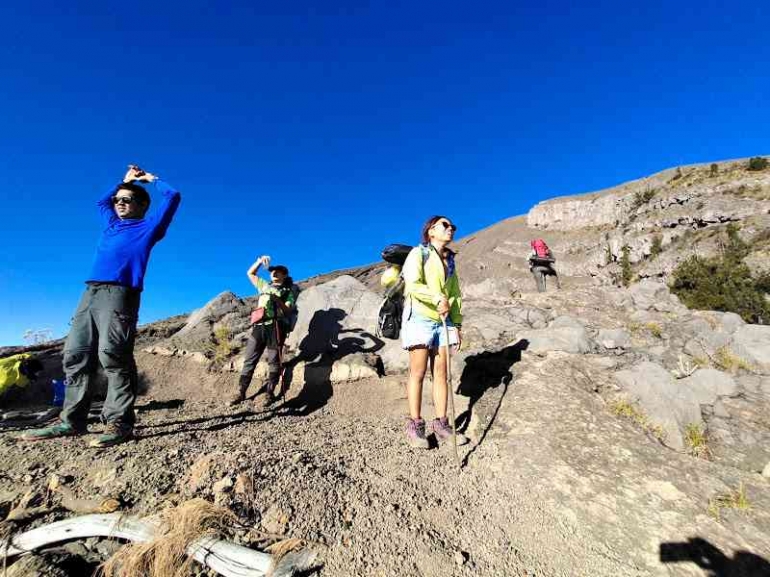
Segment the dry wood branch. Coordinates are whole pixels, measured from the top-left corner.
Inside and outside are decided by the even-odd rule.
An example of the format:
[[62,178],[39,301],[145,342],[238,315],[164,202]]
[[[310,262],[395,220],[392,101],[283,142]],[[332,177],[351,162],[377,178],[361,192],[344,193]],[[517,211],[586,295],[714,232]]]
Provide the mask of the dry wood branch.
[[[108,537],[143,543],[153,540],[158,525],[147,521],[125,518],[115,513],[104,515],[87,515],[53,523],[19,534],[7,540],[0,541],[0,559],[24,554],[58,542],[91,537]],[[225,577],[262,577],[268,575],[275,577],[288,577],[298,571],[309,569],[316,564],[316,554],[307,549],[290,553],[276,563],[271,555],[253,550],[207,535],[187,546],[187,554]]]

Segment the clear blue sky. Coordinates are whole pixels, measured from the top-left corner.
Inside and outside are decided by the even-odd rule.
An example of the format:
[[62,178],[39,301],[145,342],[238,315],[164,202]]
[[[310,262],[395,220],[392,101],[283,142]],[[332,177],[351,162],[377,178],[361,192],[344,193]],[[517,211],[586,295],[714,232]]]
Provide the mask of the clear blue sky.
[[244,270],[261,252],[289,265],[295,278],[375,261],[383,244],[416,241],[420,223],[432,212],[448,213],[465,234],[527,210],[540,199],[598,189],[674,165],[767,153],[770,129],[767,24],[770,14],[767,2],[668,1],[626,2],[224,2],[42,2],[3,3],[3,32],[0,42],[0,155],[2,218],[0,240],[0,345],[20,343],[25,329],[49,328],[62,337],[82,289],[100,230],[94,200],[134,162],[159,175],[182,191],[183,202],[165,240],[155,248],[147,275],[140,322],[147,322],[196,308],[224,289],[251,294]]

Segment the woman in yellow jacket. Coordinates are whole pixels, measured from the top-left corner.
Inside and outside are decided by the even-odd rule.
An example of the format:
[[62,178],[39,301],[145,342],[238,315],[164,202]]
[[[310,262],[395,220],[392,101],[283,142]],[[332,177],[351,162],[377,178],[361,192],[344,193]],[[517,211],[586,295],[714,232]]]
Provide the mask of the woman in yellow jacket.
[[[422,244],[411,250],[403,266],[405,304],[401,331],[403,348],[409,351],[410,367],[407,391],[410,417],[407,423],[407,441],[412,448],[428,448],[425,422],[421,415],[422,386],[429,362],[433,371],[433,389],[435,417],[431,424],[431,429],[439,443],[451,437],[452,431],[446,415],[448,393],[446,367],[447,357],[446,342],[441,319],[445,319],[449,330],[449,345],[459,347],[461,342],[462,304],[459,282],[455,266],[455,253],[447,246],[453,239],[457,227],[446,217],[437,215],[428,219],[422,228]],[[464,436],[457,434],[458,445],[468,442]]]

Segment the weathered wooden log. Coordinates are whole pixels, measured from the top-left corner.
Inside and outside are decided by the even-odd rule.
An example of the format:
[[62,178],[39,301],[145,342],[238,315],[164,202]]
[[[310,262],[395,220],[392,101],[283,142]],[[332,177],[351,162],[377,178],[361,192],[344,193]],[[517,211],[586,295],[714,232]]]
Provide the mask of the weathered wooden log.
[[[0,559],[24,554],[58,542],[94,537],[106,537],[127,540],[134,542],[147,542],[153,538],[157,526],[150,522],[123,517],[117,514],[79,516],[36,528],[14,536],[7,540],[0,540]],[[310,569],[316,562],[316,554],[308,549],[287,554],[276,563],[271,555],[244,547],[230,542],[208,536],[197,540],[188,547],[187,554],[225,577],[289,577],[296,572]]]

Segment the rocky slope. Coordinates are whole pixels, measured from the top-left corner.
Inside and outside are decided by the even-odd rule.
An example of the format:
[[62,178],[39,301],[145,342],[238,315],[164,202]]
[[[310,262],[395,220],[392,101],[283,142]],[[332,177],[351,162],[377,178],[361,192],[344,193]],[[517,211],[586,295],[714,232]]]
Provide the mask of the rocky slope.
[[[460,240],[458,263],[465,298],[464,349],[453,358],[460,426],[473,440],[461,453],[464,467],[457,472],[446,449],[413,454],[402,446],[405,356],[396,342],[376,337],[378,265],[323,275],[306,282],[299,301],[300,319],[287,347],[287,402],[267,410],[258,402],[253,412],[224,408],[222,399],[233,391],[252,301],[224,292],[190,315],[143,327],[136,357],[148,391],[140,404],[139,439],[125,446],[94,453],[79,452],[79,438],[18,451],[12,431],[0,429],[0,449],[5,465],[0,504],[31,488],[41,492],[50,473],[65,474],[80,495],[120,495],[130,513],[145,514],[198,495],[233,509],[245,523],[266,532],[306,539],[323,554],[322,575],[770,575],[770,326],[749,325],[732,313],[687,310],[664,284],[672,269],[690,253],[716,253],[724,223],[737,222],[753,249],[748,259],[757,271],[767,266],[770,171],[750,172],[743,160],[664,171],[652,177],[596,193],[540,203],[525,217],[511,218]],[[543,236],[556,253],[564,289],[537,294],[526,263],[530,238]],[[616,286],[618,251],[627,243],[640,281],[625,289]],[[73,554],[95,562],[107,555],[104,543],[94,542]],[[56,369],[57,346],[44,350],[51,375]],[[661,235],[663,252],[651,257],[652,235]],[[430,417],[430,386],[424,393]]]

